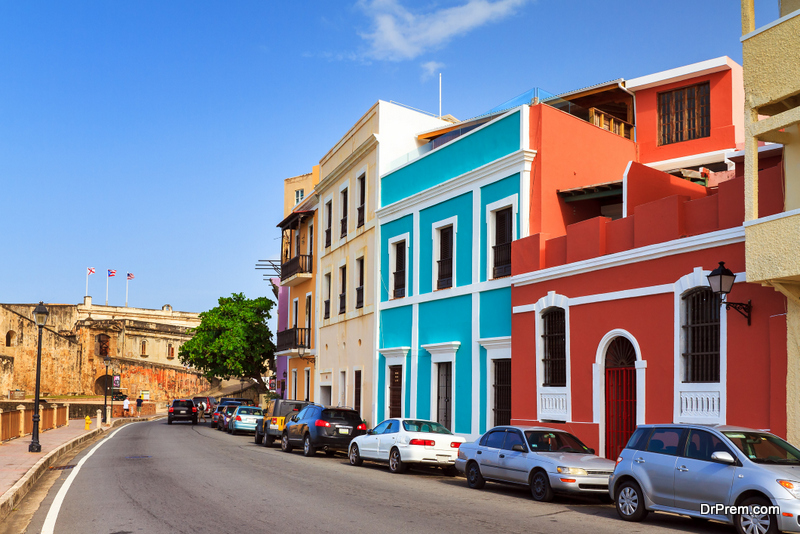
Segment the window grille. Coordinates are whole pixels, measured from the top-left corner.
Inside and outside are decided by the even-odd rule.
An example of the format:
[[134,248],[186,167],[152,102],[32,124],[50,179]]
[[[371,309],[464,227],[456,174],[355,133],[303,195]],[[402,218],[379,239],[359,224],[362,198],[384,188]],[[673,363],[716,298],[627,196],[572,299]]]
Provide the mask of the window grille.
[[393,298],[400,298],[405,297],[405,262],[406,242],[402,241],[395,244],[395,270],[393,274],[394,280]]
[[493,273],[493,278],[499,278],[511,275],[511,242],[513,237],[512,216],[512,209],[509,207],[495,212],[495,243],[493,247],[494,258]]
[[438,261],[438,268],[437,289],[443,289],[453,287],[452,275],[453,271],[453,226],[448,226],[440,230],[440,258]]
[[720,379],[720,315],[721,299],[708,288],[700,288],[683,296],[683,309],[682,326],[684,337],[683,355],[684,363],[684,373],[683,382],[692,383],[718,383]]
[[686,87],[658,94],[658,144],[663,145],[706,137],[710,137],[710,86],[708,82],[702,84]]
[[550,387],[566,387],[566,343],[565,310],[561,308],[552,308],[547,310],[542,314],[543,330],[542,337],[544,345],[543,369],[544,373],[543,380],[543,386]]

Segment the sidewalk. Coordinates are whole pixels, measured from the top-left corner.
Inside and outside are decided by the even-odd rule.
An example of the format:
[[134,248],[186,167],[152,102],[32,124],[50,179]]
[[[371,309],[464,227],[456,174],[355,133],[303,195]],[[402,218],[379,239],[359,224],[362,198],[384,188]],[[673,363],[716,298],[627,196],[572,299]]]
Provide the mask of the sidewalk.
[[90,430],[85,430],[84,420],[76,419],[69,420],[69,425],[39,433],[39,441],[42,448],[42,453],[31,453],[27,450],[32,439],[30,435],[8,441],[0,445],[0,522],[20,502],[40,476],[46,472],[51,465],[55,465],[63,454],[89,439],[105,431],[133,421],[147,421],[162,415],[157,413],[155,416],[136,418],[112,418],[111,425],[97,430],[96,425],[96,417],[92,419]]

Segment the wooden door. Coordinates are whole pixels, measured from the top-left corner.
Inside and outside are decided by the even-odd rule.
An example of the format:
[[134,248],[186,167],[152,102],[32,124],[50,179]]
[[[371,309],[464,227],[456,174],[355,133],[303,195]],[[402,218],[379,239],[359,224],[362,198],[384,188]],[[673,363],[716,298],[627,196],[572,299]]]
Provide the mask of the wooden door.
[[438,364],[438,377],[437,400],[438,411],[437,416],[437,421],[448,429],[452,431],[452,410],[451,406],[452,392],[452,362],[443,362]]
[[402,365],[396,365],[394,366],[389,366],[389,418],[396,418],[401,417],[402,383]]

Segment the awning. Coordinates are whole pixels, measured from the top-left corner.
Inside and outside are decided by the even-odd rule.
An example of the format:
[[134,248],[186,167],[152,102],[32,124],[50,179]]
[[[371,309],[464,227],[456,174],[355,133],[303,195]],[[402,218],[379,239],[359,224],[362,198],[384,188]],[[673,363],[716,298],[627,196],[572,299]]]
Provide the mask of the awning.
[[313,215],[314,211],[295,211],[290,214],[282,221],[276,226],[284,230],[292,227],[301,222],[305,219]]
[[622,195],[623,181],[608,182],[557,191],[557,194],[567,202],[572,202],[606,197]]

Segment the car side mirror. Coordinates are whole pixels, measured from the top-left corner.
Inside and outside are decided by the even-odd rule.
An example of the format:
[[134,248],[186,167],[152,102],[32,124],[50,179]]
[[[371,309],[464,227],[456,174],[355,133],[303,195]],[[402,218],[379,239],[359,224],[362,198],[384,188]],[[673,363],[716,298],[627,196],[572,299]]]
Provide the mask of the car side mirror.
[[588,448],[588,451],[589,453],[594,455],[596,453],[595,449],[591,448]]
[[730,453],[726,451],[717,451],[711,454],[711,460],[713,461],[728,464],[734,464],[736,461],[734,457]]
[[372,435],[374,434],[374,430],[372,429],[368,429],[367,431],[367,435]]
[[512,451],[521,452],[523,453],[526,452],[526,451],[524,446],[520,444],[516,444],[512,446]]

